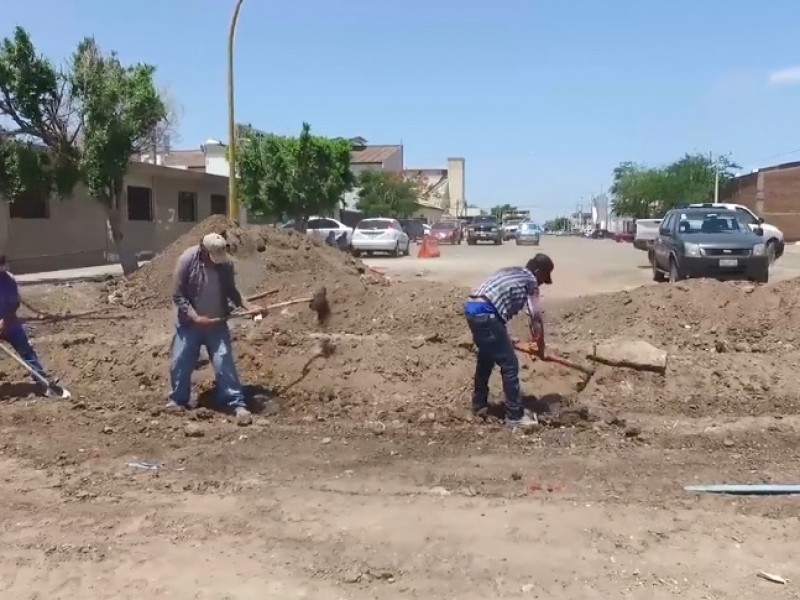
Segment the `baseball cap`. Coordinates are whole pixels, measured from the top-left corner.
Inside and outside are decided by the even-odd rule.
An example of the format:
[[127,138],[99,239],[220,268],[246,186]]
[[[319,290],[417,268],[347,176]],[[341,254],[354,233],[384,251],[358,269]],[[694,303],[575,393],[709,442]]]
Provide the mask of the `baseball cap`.
[[554,264],[551,258],[547,254],[539,253],[527,262],[526,267],[527,269],[536,275],[538,282],[546,284],[552,284],[552,272],[554,269]]
[[207,251],[212,262],[219,264],[220,263],[228,262],[230,258],[227,251],[227,242],[222,235],[215,233],[210,233],[203,237],[201,245]]

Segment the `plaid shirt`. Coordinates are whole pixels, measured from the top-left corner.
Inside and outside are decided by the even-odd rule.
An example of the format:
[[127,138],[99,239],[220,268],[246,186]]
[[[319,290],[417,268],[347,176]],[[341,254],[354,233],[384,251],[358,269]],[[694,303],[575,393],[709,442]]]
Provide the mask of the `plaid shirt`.
[[506,323],[525,307],[529,315],[534,320],[541,320],[541,309],[539,301],[539,285],[534,275],[526,269],[521,267],[509,267],[496,272],[471,294],[472,297],[485,299],[493,305],[499,316]]

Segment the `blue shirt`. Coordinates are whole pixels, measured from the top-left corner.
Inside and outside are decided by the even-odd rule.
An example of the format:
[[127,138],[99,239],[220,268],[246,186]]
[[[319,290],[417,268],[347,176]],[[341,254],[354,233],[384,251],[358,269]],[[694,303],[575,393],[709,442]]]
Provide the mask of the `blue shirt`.
[[526,306],[531,317],[540,318],[539,293],[539,286],[535,276],[529,271],[522,267],[510,267],[498,271],[488,279],[470,295],[474,298],[482,298],[489,302],[494,308],[501,320],[507,323]]
[[22,327],[21,323],[17,318],[12,318],[15,314],[20,305],[20,298],[18,286],[16,281],[12,275],[7,272],[0,272],[0,319],[9,319],[5,324],[8,331],[15,330]]

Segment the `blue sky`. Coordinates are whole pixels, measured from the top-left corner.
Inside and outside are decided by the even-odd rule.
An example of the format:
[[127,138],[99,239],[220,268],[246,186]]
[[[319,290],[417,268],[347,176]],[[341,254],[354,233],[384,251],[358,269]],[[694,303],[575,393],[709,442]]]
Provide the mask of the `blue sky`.
[[[490,3],[473,0],[398,1],[336,0],[245,0],[237,36],[237,118],[265,130],[295,134],[306,119],[320,135],[364,136],[370,143],[404,143],[407,168],[443,167],[448,156],[466,157],[467,201],[484,206],[506,202],[531,209],[542,219],[566,212],[609,186],[611,168],[624,159],[659,164],[693,151],[729,153],[746,168],[800,159],[800,46],[797,41],[800,1],[774,0],[764,5],[743,0],[676,0],[660,3],[637,0],[502,0]],[[158,66],[158,78],[182,107],[180,147],[194,148],[210,137],[226,139],[226,36],[233,0],[140,0],[136,2],[89,0],[5,0],[2,11],[7,35],[15,23],[28,28],[41,51],[57,60],[68,55],[83,35],[94,35],[105,49],[117,50],[124,61],[146,61]]]

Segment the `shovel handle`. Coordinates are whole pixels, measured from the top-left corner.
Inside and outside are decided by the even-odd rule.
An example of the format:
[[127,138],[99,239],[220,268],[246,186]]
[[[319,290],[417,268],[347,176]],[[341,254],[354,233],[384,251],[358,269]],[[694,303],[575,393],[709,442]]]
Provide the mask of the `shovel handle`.
[[255,294],[246,298],[247,302],[252,302],[261,299],[270,295],[278,293],[280,290],[280,288],[274,288],[269,290]]
[[266,306],[269,311],[270,310],[286,307],[298,304],[311,302],[312,297],[305,297],[303,298],[298,298],[277,303]]

